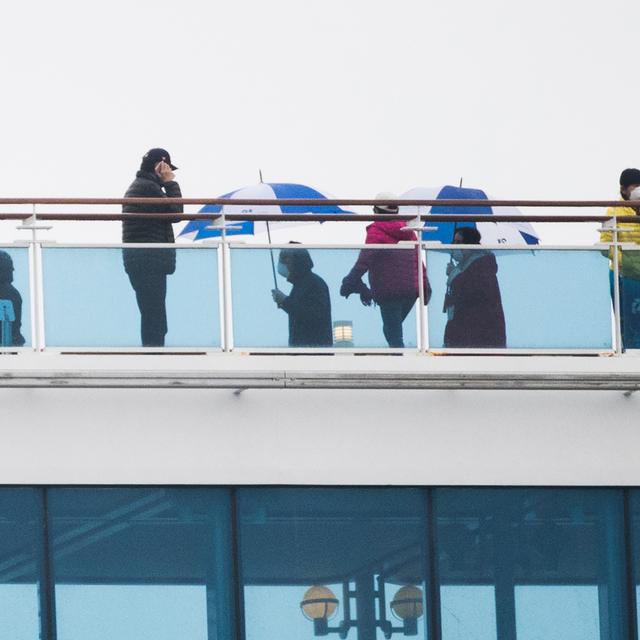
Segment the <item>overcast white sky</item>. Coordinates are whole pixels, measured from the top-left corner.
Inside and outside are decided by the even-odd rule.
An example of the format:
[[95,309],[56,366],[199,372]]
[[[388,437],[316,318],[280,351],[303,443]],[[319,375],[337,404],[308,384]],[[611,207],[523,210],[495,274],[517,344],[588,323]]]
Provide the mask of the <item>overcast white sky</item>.
[[[370,197],[385,189],[400,193],[414,187],[463,182],[504,198],[616,198],[619,170],[640,164],[637,69],[639,0],[395,0],[227,0],[110,0],[23,0],[4,3],[0,32],[0,60],[2,81],[0,167],[3,196],[122,196],[147,148],[161,145],[171,152],[185,197],[213,196],[256,181],[259,166],[268,181],[305,182],[344,197]],[[101,239],[118,240],[116,224]],[[5,239],[14,239],[13,226],[4,225]]]

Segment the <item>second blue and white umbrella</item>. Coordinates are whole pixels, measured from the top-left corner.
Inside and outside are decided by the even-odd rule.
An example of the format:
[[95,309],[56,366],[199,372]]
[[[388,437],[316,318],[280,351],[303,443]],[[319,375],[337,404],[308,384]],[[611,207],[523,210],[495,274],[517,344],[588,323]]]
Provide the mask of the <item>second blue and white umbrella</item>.
[[[496,244],[535,245],[539,243],[539,236],[529,222],[491,222],[490,217],[495,214],[500,215],[522,215],[521,211],[514,207],[505,207],[493,208],[489,206],[435,206],[429,207],[402,207],[402,213],[445,215],[453,214],[468,215],[473,214],[487,216],[487,221],[475,222],[426,222],[425,226],[432,230],[422,232],[423,240],[440,242],[444,244],[451,244],[456,227],[476,227],[482,236],[482,244]],[[415,200],[487,200],[490,199],[483,190],[446,185],[442,187],[417,187],[402,194],[400,199]]]

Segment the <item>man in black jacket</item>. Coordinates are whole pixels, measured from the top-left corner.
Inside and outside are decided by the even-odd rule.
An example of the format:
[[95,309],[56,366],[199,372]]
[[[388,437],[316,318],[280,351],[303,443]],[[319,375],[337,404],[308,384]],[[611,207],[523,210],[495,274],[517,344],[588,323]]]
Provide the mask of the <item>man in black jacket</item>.
[[[141,337],[143,346],[164,346],[167,324],[165,300],[166,296],[167,276],[175,271],[176,257],[175,249],[158,249],[132,248],[123,250],[123,262],[136,296],[141,315]],[[183,197],[173,172],[178,168],[172,164],[168,151],[155,147],[145,154],[135,179],[123,197],[159,198],[158,204],[131,204],[123,206],[123,214],[151,213],[176,214],[183,211],[182,205],[163,204],[162,199],[169,197]],[[131,218],[123,221],[123,243],[174,243],[172,224],[179,220],[171,216],[160,219]]]

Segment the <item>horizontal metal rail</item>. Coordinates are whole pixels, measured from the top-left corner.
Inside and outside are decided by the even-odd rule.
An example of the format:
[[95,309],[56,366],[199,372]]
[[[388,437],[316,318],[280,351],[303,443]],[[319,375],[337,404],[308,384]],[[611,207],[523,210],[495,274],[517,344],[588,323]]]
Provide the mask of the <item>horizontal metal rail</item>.
[[[119,221],[137,219],[162,219],[169,218],[174,221],[201,220],[219,220],[223,217],[226,222],[243,221],[312,222],[363,222],[397,220],[412,221],[419,219],[426,222],[527,222],[550,223],[579,223],[592,222],[603,223],[612,219],[608,215],[547,215],[533,214],[529,215],[475,214],[422,214],[418,216],[407,214],[382,215],[378,214],[257,214],[244,213],[240,214],[190,213],[177,214],[168,212],[124,214],[120,213],[101,213],[37,212],[37,221],[81,221],[85,222],[108,221]],[[25,221],[33,218],[33,213],[17,212],[0,212],[0,220],[16,220]],[[623,215],[615,217],[618,223],[640,223],[640,216]]]
[[[161,200],[167,204],[257,206],[264,205],[299,206],[401,206],[459,206],[482,207],[561,207],[582,208],[605,207],[640,207],[640,200],[536,200],[432,199],[402,199],[384,200],[339,198],[341,199],[286,199],[244,198],[240,199],[220,198],[172,198],[168,197]],[[114,205],[158,204],[158,197],[147,197],[145,198],[0,198],[0,206],[9,205]]]
[[634,392],[640,390],[640,372],[608,374],[566,373],[495,373],[490,371],[471,373],[431,373],[373,372],[257,371],[240,374],[227,371],[126,371],[5,371],[0,372],[0,388],[18,387],[45,388],[125,388],[232,389],[241,391],[251,389],[339,389],[468,390],[593,390]]

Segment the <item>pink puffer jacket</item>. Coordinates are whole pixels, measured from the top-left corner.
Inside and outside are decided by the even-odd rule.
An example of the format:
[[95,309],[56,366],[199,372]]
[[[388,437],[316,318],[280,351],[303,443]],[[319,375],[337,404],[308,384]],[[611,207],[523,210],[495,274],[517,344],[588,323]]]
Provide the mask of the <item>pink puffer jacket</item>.
[[[415,248],[391,250],[375,249],[362,249],[357,261],[345,280],[351,281],[360,280],[364,274],[368,272],[371,291],[375,301],[391,297],[406,296],[418,296],[418,261]],[[402,230],[408,223],[402,220],[392,221],[376,221],[367,227],[366,244],[396,244],[402,241],[417,241],[417,236],[412,230]],[[423,283],[425,295],[425,301],[429,299],[431,291],[426,274],[426,269],[423,268]]]

